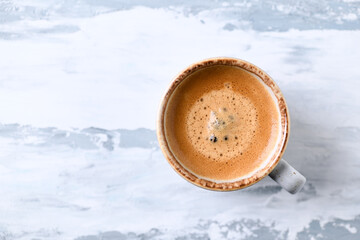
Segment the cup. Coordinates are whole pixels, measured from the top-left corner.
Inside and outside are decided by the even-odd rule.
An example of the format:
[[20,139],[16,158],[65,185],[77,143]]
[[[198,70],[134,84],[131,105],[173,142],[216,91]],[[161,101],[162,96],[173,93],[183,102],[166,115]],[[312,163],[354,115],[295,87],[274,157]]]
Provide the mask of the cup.
[[[175,171],[186,180],[195,185],[209,190],[222,191],[230,191],[242,189],[250,186],[258,182],[268,175],[281,186],[290,193],[294,194],[301,190],[306,181],[306,178],[285,161],[282,157],[288,142],[290,130],[290,121],[288,109],[284,97],[279,88],[271,77],[258,67],[246,61],[238,59],[225,57],[207,59],[193,64],[192,64],[175,77],[171,83],[162,100],[160,107],[157,123],[157,135],[160,147],[166,159]],[[167,105],[171,97],[175,90],[189,75],[207,67],[217,65],[224,65],[238,67],[255,75],[265,84],[275,97],[273,100],[279,109],[280,113],[281,133],[281,138],[267,164],[263,166],[250,176],[234,181],[217,181],[200,177],[191,172],[182,165],[181,160],[176,158],[170,148],[165,133],[165,118]]]

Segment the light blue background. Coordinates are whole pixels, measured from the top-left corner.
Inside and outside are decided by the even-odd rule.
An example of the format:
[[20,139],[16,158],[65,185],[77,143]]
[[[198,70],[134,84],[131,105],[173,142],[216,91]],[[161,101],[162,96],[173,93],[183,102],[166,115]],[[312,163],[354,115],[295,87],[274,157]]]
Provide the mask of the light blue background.
[[[0,6],[0,239],[75,239],[79,240],[152,239],[360,239],[360,67],[360,4],[359,0],[305,1],[120,1],[64,0],[40,1],[2,0]],[[291,116],[291,137],[284,158],[307,177],[308,181],[301,193],[291,196],[268,178],[253,186],[241,191],[223,193],[207,191],[193,186],[178,176],[166,162],[157,144],[155,133],[156,114],[161,97],[173,77],[184,68],[195,61],[214,56],[229,56],[244,59],[258,65],[274,78],[286,97]]]

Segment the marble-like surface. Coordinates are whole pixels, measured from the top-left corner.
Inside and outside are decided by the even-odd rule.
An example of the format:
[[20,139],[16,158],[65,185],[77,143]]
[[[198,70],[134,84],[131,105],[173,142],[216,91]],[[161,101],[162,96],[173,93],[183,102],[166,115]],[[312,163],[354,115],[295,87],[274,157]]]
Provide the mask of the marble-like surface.
[[[360,67],[360,2],[356,0],[308,1],[174,1],[112,1],[60,0],[44,1],[2,0],[0,6],[0,239],[74,239],[78,240],[175,239],[360,239]],[[158,147],[155,134],[156,113],[160,99],[171,79],[190,63],[213,56],[230,56],[245,59],[261,67],[275,79],[286,97],[291,116],[291,137],[284,158],[309,179],[301,193],[291,196],[268,178],[253,186],[240,191],[222,193],[203,190],[188,183],[178,176],[167,163]]]

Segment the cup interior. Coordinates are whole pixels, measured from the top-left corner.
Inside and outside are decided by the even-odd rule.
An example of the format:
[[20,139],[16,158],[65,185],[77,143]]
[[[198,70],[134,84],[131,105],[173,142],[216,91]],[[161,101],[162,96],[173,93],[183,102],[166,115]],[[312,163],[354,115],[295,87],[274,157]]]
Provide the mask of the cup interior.
[[[224,191],[228,191],[235,190],[247,187],[259,181],[266,176],[273,170],[280,160],[287,145],[289,133],[289,118],[288,109],[284,98],[279,88],[271,77],[258,67],[248,62],[238,59],[221,57],[223,58],[214,58],[208,59],[192,64],[175,77],[175,78],[171,83],[162,100],[160,107],[157,125],[157,135],[159,143],[165,157],[169,163],[178,174],[191,183],[203,188],[211,190]],[[177,159],[172,152],[166,139],[165,130],[165,115],[168,102],[171,96],[179,85],[191,74],[201,69],[215,65],[223,65],[239,67],[253,74],[267,86],[267,88],[271,93],[280,113],[280,117],[281,131],[280,138],[273,154],[270,158],[266,165],[258,169],[255,173],[250,176],[232,181],[227,181],[221,182],[209,179],[204,179],[194,174],[185,168],[181,163],[181,159]]]

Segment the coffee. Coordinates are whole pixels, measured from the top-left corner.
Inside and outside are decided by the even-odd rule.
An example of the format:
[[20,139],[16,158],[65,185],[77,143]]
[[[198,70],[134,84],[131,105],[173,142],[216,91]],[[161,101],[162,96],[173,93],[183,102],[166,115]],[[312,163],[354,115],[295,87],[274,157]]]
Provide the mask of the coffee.
[[228,181],[233,181],[251,176],[259,169],[267,164],[272,156],[281,136],[280,112],[271,91],[257,76],[237,66],[219,65],[212,65],[201,68],[187,76],[176,88],[169,99],[165,112],[164,123],[165,137],[170,150],[179,163],[192,174],[201,178],[217,182]]

